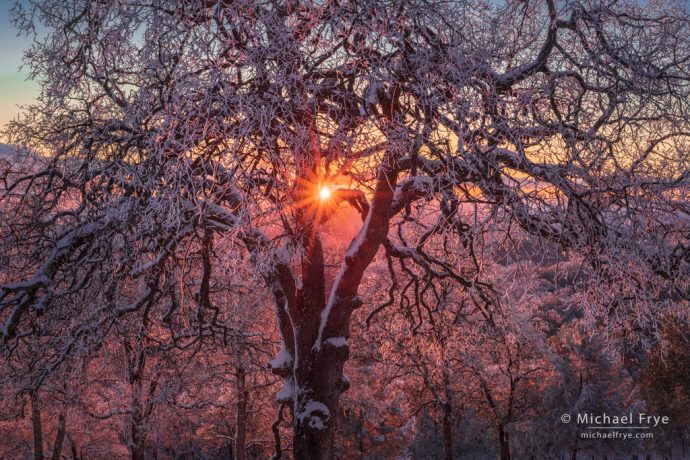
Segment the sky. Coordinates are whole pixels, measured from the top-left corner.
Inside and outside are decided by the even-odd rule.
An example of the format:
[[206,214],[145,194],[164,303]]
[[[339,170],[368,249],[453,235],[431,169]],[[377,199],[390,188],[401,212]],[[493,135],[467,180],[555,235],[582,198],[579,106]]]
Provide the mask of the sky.
[[[28,69],[25,67],[20,73],[19,68],[22,63],[22,52],[30,46],[30,39],[23,37],[17,37],[17,30],[11,21],[9,11],[14,6],[14,0],[0,0],[0,126],[4,127],[11,119],[16,117],[19,111],[18,105],[31,103],[38,94],[38,83],[31,81],[27,81]],[[2,142],[2,136],[0,136],[0,142]]]

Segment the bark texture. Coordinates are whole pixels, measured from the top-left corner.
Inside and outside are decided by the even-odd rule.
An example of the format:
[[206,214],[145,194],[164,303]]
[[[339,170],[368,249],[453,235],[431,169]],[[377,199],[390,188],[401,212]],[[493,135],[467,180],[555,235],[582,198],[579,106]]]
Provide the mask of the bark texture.
[[38,394],[34,391],[31,395],[31,415],[33,435],[34,456],[34,460],[43,460],[43,437],[41,419],[41,414]]

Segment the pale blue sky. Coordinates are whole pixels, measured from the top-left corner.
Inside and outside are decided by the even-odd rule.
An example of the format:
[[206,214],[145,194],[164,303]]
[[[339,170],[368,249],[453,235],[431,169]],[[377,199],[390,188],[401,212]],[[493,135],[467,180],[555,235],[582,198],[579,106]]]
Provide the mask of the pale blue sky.
[[19,68],[22,63],[22,55],[24,50],[30,46],[30,39],[23,37],[17,37],[17,31],[10,18],[9,11],[14,5],[15,0],[0,0],[0,127],[4,125],[17,115],[19,111],[18,105],[27,104],[33,101],[38,92],[37,82],[26,81],[28,69],[24,68],[20,73]]

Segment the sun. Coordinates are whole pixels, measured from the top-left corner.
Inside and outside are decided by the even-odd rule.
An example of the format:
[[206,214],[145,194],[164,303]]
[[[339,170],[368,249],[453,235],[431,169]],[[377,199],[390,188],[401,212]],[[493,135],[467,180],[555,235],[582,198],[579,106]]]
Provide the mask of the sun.
[[331,189],[327,186],[322,186],[319,191],[319,197],[321,201],[325,201],[329,199],[330,198],[332,193]]
[[294,193],[295,201],[294,205],[295,209],[304,214],[313,216],[315,222],[320,224],[330,219],[341,203],[341,199],[338,185],[327,180],[327,178],[322,178],[314,176],[304,178],[298,178],[295,187],[296,189]]

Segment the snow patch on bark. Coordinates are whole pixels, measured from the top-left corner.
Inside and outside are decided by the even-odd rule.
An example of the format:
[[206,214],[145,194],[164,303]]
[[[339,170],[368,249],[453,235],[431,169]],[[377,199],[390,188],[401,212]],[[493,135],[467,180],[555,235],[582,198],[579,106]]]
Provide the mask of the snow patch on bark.
[[291,353],[285,349],[284,344],[280,350],[278,354],[269,364],[271,368],[275,370],[288,368],[292,366],[293,362],[293,357]]
[[348,346],[348,342],[347,338],[343,337],[332,337],[325,340],[324,343],[332,346],[337,348],[340,347]]
[[287,402],[293,399],[295,392],[295,388],[294,383],[291,379],[287,379],[283,381],[283,388],[277,393],[276,397],[278,402]]
[[327,423],[330,418],[330,411],[326,405],[318,401],[309,400],[303,409],[296,414],[296,417],[300,424],[307,422],[308,426],[314,429],[321,430],[327,428]]

